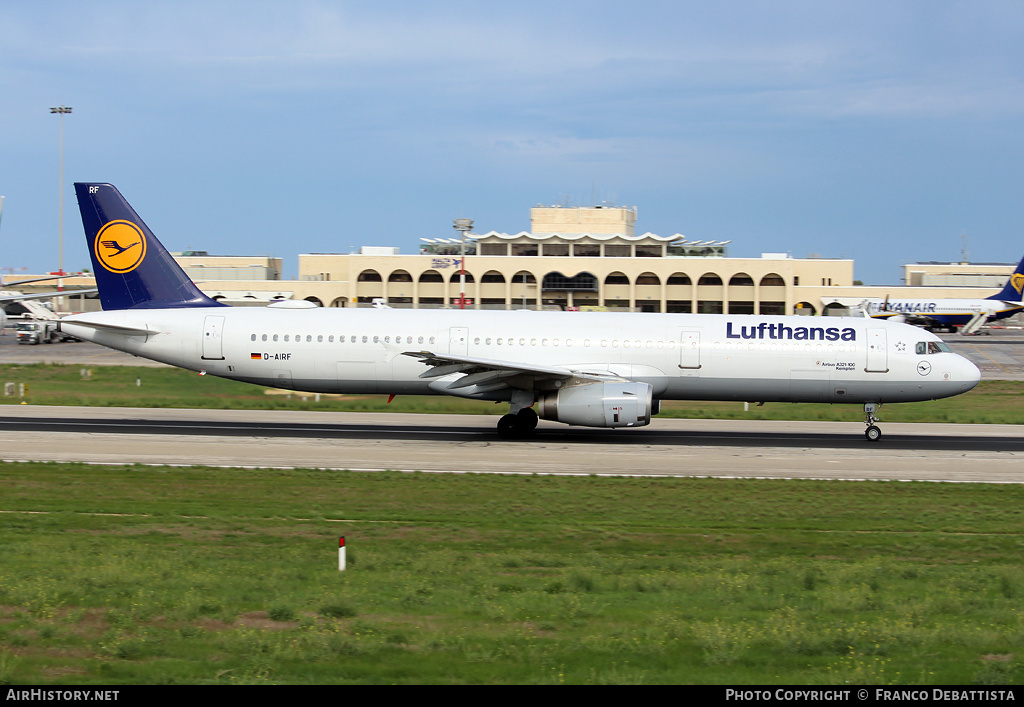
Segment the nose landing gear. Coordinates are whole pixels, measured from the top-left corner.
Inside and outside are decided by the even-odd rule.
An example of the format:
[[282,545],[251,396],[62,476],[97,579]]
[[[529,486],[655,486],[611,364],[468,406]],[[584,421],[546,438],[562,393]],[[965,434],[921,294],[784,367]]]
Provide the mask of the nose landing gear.
[[865,403],[864,406],[866,430],[865,435],[868,441],[876,442],[881,438],[882,434],[881,430],[875,423],[880,420],[874,413],[881,407],[881,403]]

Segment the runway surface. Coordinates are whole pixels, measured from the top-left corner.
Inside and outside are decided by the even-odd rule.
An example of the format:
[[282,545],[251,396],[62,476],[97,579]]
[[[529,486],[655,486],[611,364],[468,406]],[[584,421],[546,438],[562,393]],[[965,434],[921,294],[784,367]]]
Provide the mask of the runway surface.
[[542,422],[535,436],[524,440],[502,441],[494,431],[495,417],[482,416],[270,411],[237,411],[27,406],[0,407],[0,457],[5,461],[61,461],[289,468],[293,467],[373,471],[392,470],[458,473],[518,473],[844,479],[861,480],[875,479],[999,483],[1024,483],[1024,429],[1010,425],[882,424],[884,436],[880,443],[866,442],[862,423],[695,420],[654,420],[649,427],[632,430],[587,429]]

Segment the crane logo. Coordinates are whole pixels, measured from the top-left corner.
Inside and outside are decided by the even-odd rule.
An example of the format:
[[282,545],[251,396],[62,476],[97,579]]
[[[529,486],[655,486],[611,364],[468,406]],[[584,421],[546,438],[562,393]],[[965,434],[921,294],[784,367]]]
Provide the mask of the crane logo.
[[94,251],[97,261],[107,270],[114,273],[126,273],[135,269],[144,259],[146,252],[146,238],[140,228],[131,222],[123,220],[116,220],[107,223],[98,231],[94,244]]

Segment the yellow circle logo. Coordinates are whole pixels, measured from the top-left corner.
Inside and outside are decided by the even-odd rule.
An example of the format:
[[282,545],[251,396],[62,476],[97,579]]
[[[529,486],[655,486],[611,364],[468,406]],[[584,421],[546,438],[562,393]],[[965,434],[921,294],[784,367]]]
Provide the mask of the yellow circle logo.
[[146,239],[140,228],[129,221],[115,220],[108,223],[101,228],[97,234],[94,245],[94,251],[100,264],[109,271],[116,273],[126,273],[132,271],[143,261],[146,253]]

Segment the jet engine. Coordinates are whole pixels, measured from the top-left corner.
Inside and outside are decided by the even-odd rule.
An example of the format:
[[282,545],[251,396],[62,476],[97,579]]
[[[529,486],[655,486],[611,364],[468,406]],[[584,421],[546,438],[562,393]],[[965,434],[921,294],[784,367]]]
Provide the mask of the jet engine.
[[538,398],[537,411],[540,418],[575,425],[598,427],[618,427],[643,426],[651,423],[653,387],[647,383],[624,381],[614,382],[596,382],[583,384],[543,393]]

